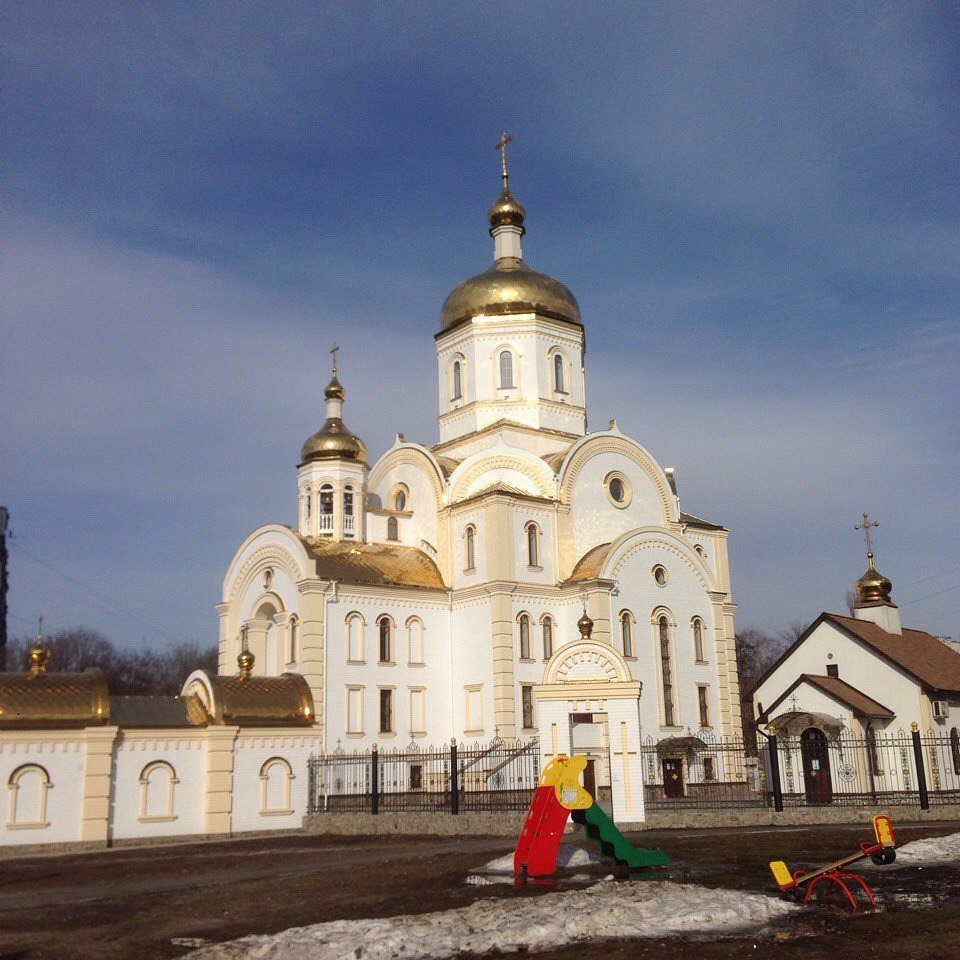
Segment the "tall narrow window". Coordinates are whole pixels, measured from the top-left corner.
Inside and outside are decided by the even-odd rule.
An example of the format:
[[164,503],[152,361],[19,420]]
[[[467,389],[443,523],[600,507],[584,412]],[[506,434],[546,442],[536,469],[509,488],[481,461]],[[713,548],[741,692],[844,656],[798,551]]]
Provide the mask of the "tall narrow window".
[[393,689],[380,689],[380,733],[390,733],[394,732],[393,723]]
[[334,494],[332,484],[325,484],[320,487],[319,498],[319,514],[318,521],[319,533],[322,535],[332,535],[334,525],[333,521],[334,503]]
[[354,492],[353,486],[348,484],[344,487],[343,504],[344,534],[348,537],[353,537],[355,533]]
[[408,663],[420,665],[424,663],[424,652],[423,633],[424,629],[422,621],[416,617],[412,617],[407,621],[408,641]]
[[543,660],[549,660],[553,654],[553,622],[551,617],[547,616],[543,618],[542,625],[543,655]]
[[554,379],[555,391],[560,392],[564,392],[565,388],[564,383],[563,357],[558,353],[554,355]]
[[465,570],[470,571],[475,570],[476,566],[475,547],[475,529],[472,525],[466,527],[465,536]]
[[534,718],[533,689],[532,685],[521,685],[522,722],[523,728],[528,730],[534,728]]
[[693,622],[693,634],[695,658],[699,663],[705,661],[704,641],[703,632],[703,622],[697,617]]
[[306,522],[309,522],[311,515],[311,508],[312,496],[311,492],[308,488],[304,494],[304,517]]
[[525,660],[530,659],[530,617],[526,614],[522,614],[519,619],[520,649],[520,658]]
[[346,621],[347,629],[347,652],[348,660],[352,662],[364,662],[364,621],[359,613],[353,613],[348,616]]
[[295,662],[297,658],[299,635],[299,624],[297,616],[291,616],[289,624],[289,641],[288,662]]
[[462,373],[460,360],[456,360],[453,365],[452,378],[452,399],[456,400],[462,398]]
[[390,516],[387,521],[387,539],[391,541],[396,541],[399,539],[397,518]]
[[708,688],[705,686],[698,686],[698,701],[700,725],[703,729],[710,726],[708,696]]
[[407,510],[407,495],[405,491],[401,489],[396,492],[394,509],[401,513]]
[[510,351],[504,349],[499,356],[500,389],[505,389],[512,388],[515,386],[513,368],[513,357]]
[[536,524],[530,523],[526,526],[527,541],[528,565],[532,567],[539,567],[539,530]]
[[623,611],[620,617],[622,648],[624,657],[633,657],[633,632],[632,617],[628,611]]
[[675,726],[675,715],[673,697],[672,668],[670,647],[669,622],[666,616],[661,616],[658,621],[658,630],[660,650],[664,717],[665,726]]
[[379,632],[379,661],[382,663],[390,663],[393,661],[392,650],[392,625],[389,617],[383,615],[378,622]]

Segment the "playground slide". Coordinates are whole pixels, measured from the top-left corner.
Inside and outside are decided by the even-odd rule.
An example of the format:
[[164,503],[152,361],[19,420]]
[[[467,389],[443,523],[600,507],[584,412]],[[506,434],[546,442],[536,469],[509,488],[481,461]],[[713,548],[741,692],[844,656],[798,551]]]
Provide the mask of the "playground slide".
[[570,811],[557,802],[553,785],[537,786],[517,844],[514,856],[514,874],[519,877],[524,870],[529,877],[551,876],[555,871],[558,849]]
[[662,851],[634,847],[623,835],[598,804],[594,802],[589,808],[571,811],[574,822],[582,825],[587,836],[598,844],[603,854],[626,866],[631,870],[635,870],[669,865],[669,857]]

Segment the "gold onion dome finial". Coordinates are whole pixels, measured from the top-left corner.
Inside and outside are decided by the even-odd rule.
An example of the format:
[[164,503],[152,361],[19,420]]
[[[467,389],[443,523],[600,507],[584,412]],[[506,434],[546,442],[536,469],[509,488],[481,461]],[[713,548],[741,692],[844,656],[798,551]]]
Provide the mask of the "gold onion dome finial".
[[508,184],[509,176],[506,157],[506,145],[514,139],[502,131],[500,140],[495,148],[501,153],[501,169],[502,189],[500,195],[491,207],[489,213],[491,235],[498,226],[511,225],[519,227],[522,235],[524,228],[525,210],[512,194]]
[[590,639],[594,625],[594,621],[589,616],[584,605],[583,614],[576,624],[581,635],[585,639]]
[[880,602],[891,603],[892,582],[875,569],[870,530],[879,526],[879,521],[870,521],[868,513],[863,513],[861,521],[854,525],[854,530],[863,530],[867,549],[868,569],[855,585],[858,602],[863,604]]
[[331,379],[324,391],[327,405],[327,417],[320,430],[307,439],[301,450],[301,463],[332,459],[351,460],[366,464],[366,449],[364,443],[345,426],[341,417],[344,394],[344,389],[337,376],[337,353],[340,348],[335,343],[331,352],[333,356],[333,370]]
[[46,665],[50,657],[50,652],[43,642],[42,630],[43,616],[39,617],[37,638],[34,645],[29,648],[28,654],[31,674],[36,676],[45,672]]
[[248,646],[248,632],[247,627],[245,624],[242,631],[241,644],[242,648],[237,660],[240,678],[245,679],[251,675],[255,662],[255,658]]

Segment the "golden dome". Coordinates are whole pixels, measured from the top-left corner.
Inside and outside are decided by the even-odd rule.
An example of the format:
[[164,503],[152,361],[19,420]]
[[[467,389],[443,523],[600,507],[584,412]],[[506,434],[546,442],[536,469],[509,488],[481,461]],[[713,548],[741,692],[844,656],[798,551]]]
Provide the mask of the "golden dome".
[[584,639],[590,639],[593,630],[594,622],[584,609],[582,617],[578,620],[577,625],[579,632]]
[[347,459],[366,464],[366,449],[364,443],[347,429],[339,417],[331,417],[326,420],[321,428],[304,443],[301,453],[301,462],[304,463],[328,459]]
[[491,233],[497,226],[510,225],[518,226],[524,232],[525,209],[513,195],[505,183],[500,195],[489,210],[489,218]]
[[448,296],[441,310],[441,328],[445,330],[459,323],[480,315],[503,315],[535,312],[545,316],[580,325],[580,312],[577,300],[566,286],[558,280],[530,269],[522,261],[512,258],[502,258],[486,271],[462,282]]
[[330,382],[325,389],[324,395],[326,399],[338,399],[342,400],[344,397],[344,388],[337,378],[336,373],[335,372]]
[[873,554],[868,553],[868,568],[866,572],[856,583],[856,593],[859,603],[890,602],[892,587],[891,581],[876,570],[873,561]]
[[243,649],[238,656],[237,660],[241,678],[245,678],[250,676],[254,667],[255,659],[254,655],[247,649]]

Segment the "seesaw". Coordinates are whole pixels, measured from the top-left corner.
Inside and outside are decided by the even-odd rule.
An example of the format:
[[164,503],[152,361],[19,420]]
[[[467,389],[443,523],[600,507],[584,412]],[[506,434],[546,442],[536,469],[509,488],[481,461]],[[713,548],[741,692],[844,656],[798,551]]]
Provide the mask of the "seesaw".
[[785,897],[800,903],[808,903],[818,885],[834,884],[842,890],[851,905],[851,913],[857,913],[857,903],[848,884],[859,886],[869,900],[871,907],[877,906],[874,897],[865,881],[858,875],[845,870],[852,864],[868,857],[877,865],[892,863],[896,859],[895,841],[890,819],[885,815],[877,815],[872,820],[875,837],[875,842],[863,841],[858,852],[835,862],[811,871],[797,870],[792,873],[783,861],[770,862],[770,868],[778,888]]

